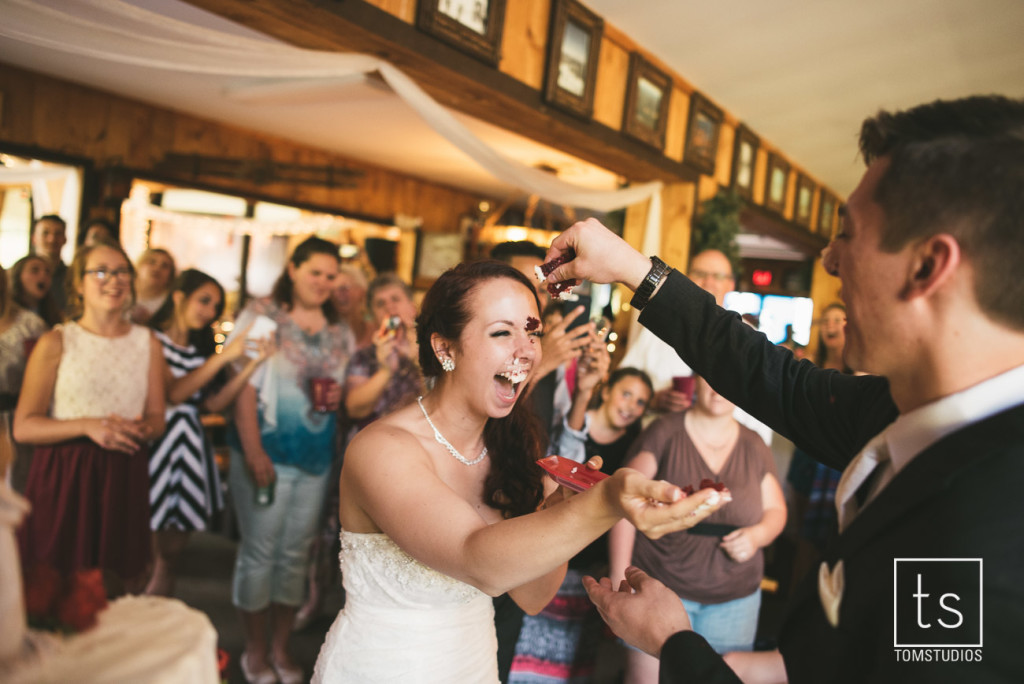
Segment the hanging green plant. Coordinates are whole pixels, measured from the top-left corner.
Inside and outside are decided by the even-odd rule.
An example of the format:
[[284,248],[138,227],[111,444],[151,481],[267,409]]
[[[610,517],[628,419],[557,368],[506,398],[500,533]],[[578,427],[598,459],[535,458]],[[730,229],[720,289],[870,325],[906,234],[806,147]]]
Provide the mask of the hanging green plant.
[[740,214],[744,206],[744,201],[734,190],[720,189],[715,196],[701,204],[699,212],[693,224],[693,246],[691,254],[695,254],[708,249],[718,250],[725,254],[732,264],[734,272],[739,278],[741,261],[736,237],[742,228]]

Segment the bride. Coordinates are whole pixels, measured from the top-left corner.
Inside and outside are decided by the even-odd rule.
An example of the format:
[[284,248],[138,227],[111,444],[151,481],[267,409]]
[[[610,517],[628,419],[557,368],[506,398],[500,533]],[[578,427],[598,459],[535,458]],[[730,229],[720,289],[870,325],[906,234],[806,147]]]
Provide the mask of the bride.
[[507,592],[527,613],[536,613],[550,601],[562,581],[568,560],[624,516],[652,538],[691,526],[719,507],[722,498],[710,489],[686,498],[675,485],[648,480],[636,471],[620,470],[585,493],[568,497],[533,462],[543,456],[544,435],[526,405],[516,403],[541,359],[539,302],[532,282],[507,265],[490,261],[461,264],[440,277],[425,297],[417,325],[420,364],[425,376],[435,379],[433,389],[418,401],[377,421],[359,433],[346,452],[340,483],[341,559],[347,603],[328,633],[317,662],[313,682],[450,682],[495,684],[498,680],[491,597]]

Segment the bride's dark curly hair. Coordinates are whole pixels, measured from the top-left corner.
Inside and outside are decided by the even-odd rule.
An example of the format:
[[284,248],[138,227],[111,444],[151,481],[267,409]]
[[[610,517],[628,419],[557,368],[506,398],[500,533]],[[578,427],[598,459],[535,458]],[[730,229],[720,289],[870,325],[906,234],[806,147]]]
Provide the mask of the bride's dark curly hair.
[[[489,472],[485,482],[484,501],[507,518],[534,512],[543,500],[542,472],[534,461],[543,457],[547,446],[547,435],[529,403],[521,395],[509,415],[499,419],[489,418],[484,429],[484,441],[491,458]],[[431,344],[431,336],[435,333],[446,339],[457,342],[470,318],[469,296],[480,284],[489,280],[503,278],[520,282],[533,296],[540,310],[539,299],[533,284],[517,270],[502,262],[488,260],[462,263],[442,274],[425,295],[416,325],[420,366],[425,377],[436,379],[444,374]]]

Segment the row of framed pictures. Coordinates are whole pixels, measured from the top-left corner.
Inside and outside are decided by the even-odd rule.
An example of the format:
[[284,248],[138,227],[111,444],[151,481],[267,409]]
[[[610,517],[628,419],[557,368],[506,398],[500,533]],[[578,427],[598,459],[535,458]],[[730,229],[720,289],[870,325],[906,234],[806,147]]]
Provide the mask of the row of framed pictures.
[[[563,111],[585,118],[592,117],[600,47],[604,26],[603,19],[575,0],[554,0],[551,18],[543,96],[545,102]],[[424,31],[493,66],[498,65],[506,0],[420,0],[416,24]],[[637,53],[631,53],[622,127],[624,134],[662,151],[664,147],[673,78]],[[694,93],[691,103],[683,161],[703,173],[714,174],[719,128],[723,118],[722,111],[699,93]]]
[[[741,124],[736,131],[733,154],[731,186],[740,196],[752,202],[753,196],[755,167],[760,140],[749,128]],[[768,154],[764,191],[764,206],[780,214],[784,212],[790,177],[790,164],[781,156],[773,152]],[[818,186],[811,179],[802,173],[797,173],[793,219],[795,223],[811,230],[814,194]],[[822,187],[817,219],[814,223],[815,233],[831,239],[838,199]]]
[[[603,32],[603,19],[575,0],[554,0],[549,34],[547,67],[545,76],[544,101],[565,111],[588,118],[592,113],[600,44]],[[492,66],[497,66],[501,56],[500,50],[505,10],[505,0],[420,0],[417,15],[417,24],[419,28]],[[644,102],[653,106],[654,112],[643,111],[656,125],[659,114],[663,117],[660,100]]]
[[[576,0],[553,0],[543,98],[549,104],[563,111],[585,118],[592,117],[603,20]],[[495,67],[499,61],[506,0],[419,0],[417,24],[422,30]],[[673,79],[638,53],[631,53],[622,127],[625,134],[660,151],[664,150]],[[683,155],[683,163],[703,174],[715,175],[719,132],[724,118],[722,110],[696,90],[691,96]],[[732,185],[740,195],[749,200],[753,197],[754,170],[760,139],[744,125],[737,128],[732,165]],[[774,152],[769,157],[763,205],[774,211],[783,213],[789,182],[789,163]],[[810,229],[815,183],[802,174],[798,174],[794,222]],[[823,189],[816,225],[818,234],[831,236],[837,199]]]

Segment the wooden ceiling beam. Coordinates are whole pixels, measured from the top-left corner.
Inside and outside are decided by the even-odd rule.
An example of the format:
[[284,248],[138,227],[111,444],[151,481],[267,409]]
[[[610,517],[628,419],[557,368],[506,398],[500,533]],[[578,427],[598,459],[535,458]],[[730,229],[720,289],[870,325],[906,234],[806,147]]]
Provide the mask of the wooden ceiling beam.
[[745,232],[753,233],[771,237],[781,241],[804,253],[806,257],[811,259],[815,258],[828,243],[827,239],[821,236],[810,233],[805,229],[784,218],[775,212],[760,206],[748,203],[741,212],[740,220]]
[[288,43],[308,49],[367,53],[385,59],[406,73],[439,103],[585,160],[634,181],[694,182],[698,176],[693,170],[664,156],[661,152],[626,137],[601,123],[572,117],[546,105],[538,91],[501,72],[446,45],[383,10],[360,0],[185,0],[191,4]]

